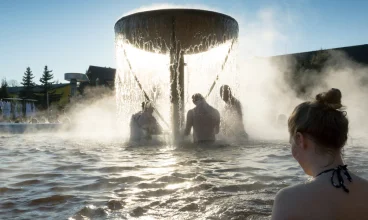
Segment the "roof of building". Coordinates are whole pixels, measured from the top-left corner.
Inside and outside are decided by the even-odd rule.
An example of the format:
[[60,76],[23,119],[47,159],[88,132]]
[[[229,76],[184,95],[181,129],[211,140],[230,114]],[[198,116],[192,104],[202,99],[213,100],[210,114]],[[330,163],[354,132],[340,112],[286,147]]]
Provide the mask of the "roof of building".
[[86,74],[90,80],[91,82],[95,82],[95,81],[97,78],[101,81],[114,81],[115,77],[116,69],[107,67],[92,66],[91,64],[88,69]]
[[[324,51],[333,51],[335,50],[344,52],[347,56],[360,63],[368,64],[368,44],[365,44],[361,45],[351,46],[336,48],[327,49]],[[283,55],[273,56],[270,58],[284,58],[293,57],[297,59],[301,59],[301,60],[310,58],[312,55],[320,51],[321,50],[315,50],[317,51],[312,51],[299,53],[287,54]]]

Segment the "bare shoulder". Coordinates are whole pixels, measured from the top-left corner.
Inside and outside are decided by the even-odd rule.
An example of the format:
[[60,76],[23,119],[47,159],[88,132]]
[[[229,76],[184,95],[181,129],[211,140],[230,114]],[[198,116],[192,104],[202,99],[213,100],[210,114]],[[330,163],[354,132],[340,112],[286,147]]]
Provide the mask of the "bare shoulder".
[[[290,186],[282,189],[276,194],[276,198],[278,197],[282,199],[287,199],[289,201],[296,197],[295,196],[296,192],[298,194],[303,193],[306,184],[297,184],[299,185]],[[292,198],[289,198],[290,197]]]
[[234,104],[239,108],[241,108],[242,107],[241,103],[239,99],[234,98]]
[[355,179],[359,180],[362,184],[367,184],[368,186],[368,180],[356,175],[357,174],[351,174],[351,176]]
[[281,189],[276,195],[276,196],[273,207],[272,214],[272,220],[285,219],[297,219],[297,217],[300,213],[299,212],[303,206],[302,201],[299,199],[304,197],[303,194],[305,194],[307,190],[306,189],[306,185],[304,184],[300,184]]
[[353,184],[354,182],[355,184],[356,189],[355,190],[359,191],[359,194],[365,197],[368,196],[368,180],[354,174],[351,174],[353,180]]
[[220,113],[215,107],[214,109],[217,115],[220,115]]
[[212,110],[216,115],[220,115],[219,111],[217,111],[219,110],[214,107],[210,105],[209,105]]
[[[342,217],[342,219],[362,219],[361,216],[366,216],[368,207],[365,199],[368,197],[368,181],[362,178],[352,174],[353,183],[346,182],[346,186],[350,191],[349,196],[341,189],[337,189],[331,185],[330,178],[328,175],[303,184],[300,184],[285,188],[278,192],[275,199],[272,212],[272,220],[283,219],[334,219],[338,216]],[[344,210],[340,208],[344,206]]]

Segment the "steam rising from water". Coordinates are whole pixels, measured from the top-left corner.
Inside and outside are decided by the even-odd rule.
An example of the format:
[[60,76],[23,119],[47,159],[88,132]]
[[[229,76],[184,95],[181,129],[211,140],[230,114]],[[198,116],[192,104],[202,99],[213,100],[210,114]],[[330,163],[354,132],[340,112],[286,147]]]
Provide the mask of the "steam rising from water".
[[330,53],[331,57],[328,61],[328,65],[322,70],[325,77],[323,85],[315,89],[318,92],[325,90],[332,87],[340,89],[343,95],[342,102],[347,108],[346,110],[350,123],[350,135],[354,137],[361,136],[367,137],[366,136],[368,129],[367,124],[368,120],[366,111],[368,108],[368,104],[365,100],[367,99],[368,89],[367,85],[368,79],[368,67],[357,63],[353,61],[342,52],[334,51]]
[[76,98],[72,100],[72,107],[68,110],[66,114],[70,121],[70,123],[66,129],[70,131],[67,135],[73,138],[86,138],[90,140],[108,140],[118,138],[124,138],[124,133],[128,133],[127,129],[116,122],[116,115],[115,92],[106,87],[93,87],[91,88],[87,88],[84,93],[84,97]]

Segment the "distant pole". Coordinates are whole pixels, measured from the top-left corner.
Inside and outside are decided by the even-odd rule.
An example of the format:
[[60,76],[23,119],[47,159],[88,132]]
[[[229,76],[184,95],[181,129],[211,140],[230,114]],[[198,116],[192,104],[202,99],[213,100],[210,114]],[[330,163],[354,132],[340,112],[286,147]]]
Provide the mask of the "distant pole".
[[48,90],[46,90],[46,94],[47,100],[46,99],[47,103],[47,115],[49,119],[49,97]]
[[[77,88],[77,79],[71,79],[70,81],[71,95],[73,98],[76,94]],[[96,84],[97,86],[97,83]]]

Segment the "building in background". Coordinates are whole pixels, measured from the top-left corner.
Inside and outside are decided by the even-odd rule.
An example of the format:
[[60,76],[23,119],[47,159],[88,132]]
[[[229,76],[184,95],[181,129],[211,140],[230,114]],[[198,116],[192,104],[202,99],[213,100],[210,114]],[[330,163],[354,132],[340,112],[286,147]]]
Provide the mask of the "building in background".
[[[68,83],[62,83],[58,84],[52,84],[51,88],[49,92],[49,105],[56,105],[61,108],[66,105],[69,101],[70,91],[70,84]],[[35,103],[38,108],[45,108],[44,106],[40,106],[43,101],[45,94],[43,93],[44,89],[42,86],[37,86],[33,87],[34,99],[38,101]],[[8,91],[11,98],[22,98],[20,97],[19,96],[20,92],[22,91],[24,87],[8,87]]]
[[89,85],[93,86],[97,86],[102,85],[106,86],[112,89],[114,88],[114,83],[115,79],[116,69],[112,68],[101,67],[95,66],[89,66],[88,70],[87,70],[86,74],[90,80]]
[[[284,74],[284,80],[290,86],[284,89],[286,90],[291,89],[301,98],[310,96],[315,88],[322,88],[326,86],[324,80],[325,74],[331,71],[338,71],[347,68],[347,67],[352,68],[368,66],[368,44],[360,45],[322,50],[291,54],[288,54],[270,57],[269,56],[270,62],[274,64],[274,68],[278,68],[278,70]],[[368,71],[367,73],[359,76],[360,84],[364,86],[368,86]],[[350,71],[353,78],[358,73],[354,71]],[[326,71],[327,66],[330,70]]]
[[293,59],[300,63],[304,63],[307,62],[313,58],[313,56],[321,52],[322,51],[327,52],[331,52],[335,51],[342,52],[349,58],[358,63],[368,65],[368,44],[363,44],[365,45],[360,45],[344,47],[328,49],[324,49],[313,51],[298,53],[281,55],[270,57],[273,59],[283,59],[288,60]]

